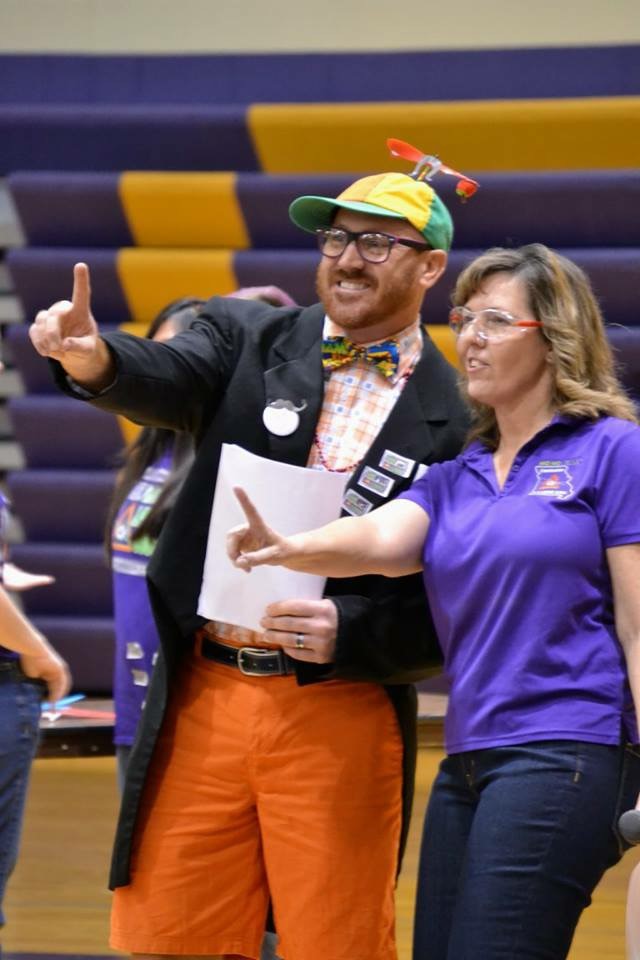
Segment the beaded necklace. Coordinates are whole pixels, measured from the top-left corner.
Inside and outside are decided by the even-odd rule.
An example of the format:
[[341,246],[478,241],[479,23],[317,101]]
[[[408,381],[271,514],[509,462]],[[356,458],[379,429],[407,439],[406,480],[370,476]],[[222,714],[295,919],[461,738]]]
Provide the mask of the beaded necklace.
[[[352,463],[340,468],[331,467],[327,460],[323,449],[323,445],[317,430],[314,432],[314,443],[317,453],[319,462],[324,470],[336,473],[350,473],[359,465],[361,458]],[[405,371],[398,379],[396,386],[399,386],[398,398],[399,397],[415,367],[414,363],[410,368]]]

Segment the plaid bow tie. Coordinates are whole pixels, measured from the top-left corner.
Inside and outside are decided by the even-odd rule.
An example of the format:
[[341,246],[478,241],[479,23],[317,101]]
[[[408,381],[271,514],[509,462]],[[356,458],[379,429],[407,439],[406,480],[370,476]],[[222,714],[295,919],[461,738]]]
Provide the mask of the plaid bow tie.
[[393,339],[389,339],[376,344],[365,346],[360,346],[353,343],[347,338],[342,336],[323,338],[322,351],[322,363],[324,368],[331,371],[361,358],[372,364],[386,378],[391,378],[397,373],[399,362],[399,353],[397,341]]

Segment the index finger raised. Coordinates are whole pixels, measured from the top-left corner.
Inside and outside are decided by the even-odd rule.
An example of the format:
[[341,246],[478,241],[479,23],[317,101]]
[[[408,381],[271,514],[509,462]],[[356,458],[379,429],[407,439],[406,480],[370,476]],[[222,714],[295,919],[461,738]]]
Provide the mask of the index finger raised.
[[248,521],[251,526],[264,526],[264,522],[257,509],[243,488],[234,486],[233,490],[235,495],[243,510]]
[[90,305],[91,293],[89,267],[86,263],[75,263],[74,270],[74,278],[72,300],[74,309],[85,314],[90,314]]

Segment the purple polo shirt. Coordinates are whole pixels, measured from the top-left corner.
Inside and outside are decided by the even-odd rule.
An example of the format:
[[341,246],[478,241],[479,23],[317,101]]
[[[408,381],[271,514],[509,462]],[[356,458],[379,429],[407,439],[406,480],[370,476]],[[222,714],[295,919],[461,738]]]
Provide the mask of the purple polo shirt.
[[502,491],[497,487],[491,451],[476,441],[454,461],[433,465],[401,498],[412,500],[429,514],[430,526],[424,549],[424,580],[444,656],[445,672],[452,686],[444,731],[448,753],[547,739],[572,739],[603,744],[618,744],[622,732],[634,743],[638,738],[623,654],[614,626],[612,591],[605,552],[607,548],[640,541],[640,427],[609,416],[594,421],[557,417],[519,450]]

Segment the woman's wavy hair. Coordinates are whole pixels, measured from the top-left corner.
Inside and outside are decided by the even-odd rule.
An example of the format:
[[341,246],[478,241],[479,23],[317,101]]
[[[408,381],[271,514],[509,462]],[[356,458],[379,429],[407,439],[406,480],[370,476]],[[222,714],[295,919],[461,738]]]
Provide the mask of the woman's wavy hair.
[[[170,510],[174,504],[193,461],[194,454],[193,439],[190,434],[161,428],[147,426],[142,428],[136,438],[119,456],[120,468],[106,518],[104,543],[107,556],[111,556],[112,529],[120,507],[135,484],[143,475],[146,469],[160,458],[163,453],[171,444],[172,450],[171,472],[158,498],[136,531],[136,538],[148,536],[154,539],[158,537]],[[146,339],[153,339],[164,324],[171,321],[177,334],[190,328],[204,304],[203,300],[193,297],[176,299],[165,306],[151,323],[145,335]]]
[[[633,402],[626,394],[617,377],[611,348],[605,332],[603,319],[587,276],[576,264],[543,245],[536,243],[516,249],[492,248],[469,264],[459,276],[452,297],[453,306],[463,305],[478,291],[489,277],[498,273],[508,273],[518,277],[524,286],[533,317],[543,323],[540,333],[550,345],[554,409],[561,414],[590,419],[608,415],[637,422],[638,418]],[[472,412],[473,422],[468,440],[478,439],[493,450],[500,440],[494,409],[469,398],[464,379],[461,385]]]

